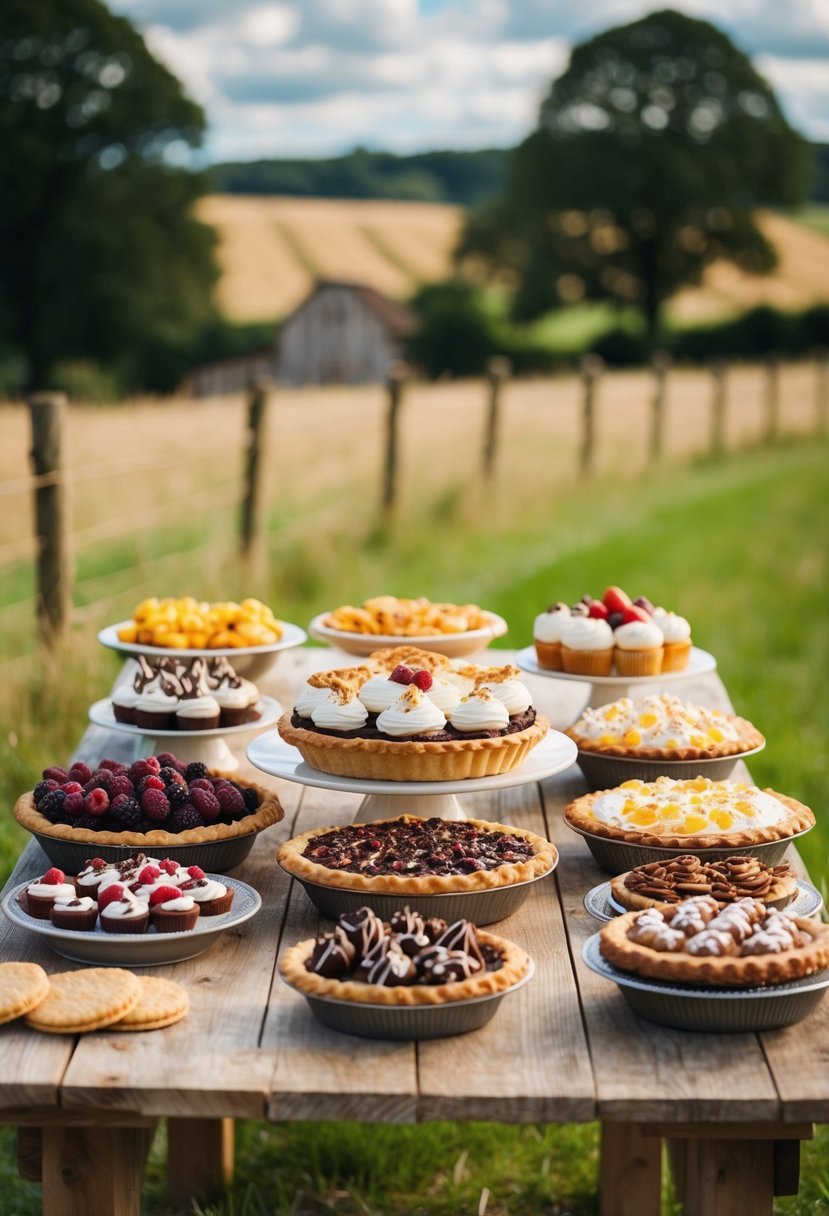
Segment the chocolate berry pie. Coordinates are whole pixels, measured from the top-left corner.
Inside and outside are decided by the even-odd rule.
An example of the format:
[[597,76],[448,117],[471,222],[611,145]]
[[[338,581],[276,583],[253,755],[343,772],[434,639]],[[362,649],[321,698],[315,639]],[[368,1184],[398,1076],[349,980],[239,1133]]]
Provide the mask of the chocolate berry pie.
[[813,920],[790,916],[751,898],[741,899],[723,908],[710,895],[690,898],[663,912],[655,908],[625,914],[606,924],[600,932],[599,947],[603,957],[619,968],[654,979],[722,986],[752,986],[781,983],[811,975],[829,966],[829,927]]
[[400,1005],[436,1005],[504,992],[525,976],[531,963],[527,955],[513,943],[479,929],[464,919],[451,924],[437,918],[427,919],[407,907],[397,912],[385,923],[370,909],[366,907],[341,915],[333,931],[301,942],[287,950],[280,961],[280,971],[287,982],[304,993],[367,1004]]
[[280,866],[298,878],[329,887],[405,896],[475,891],[521,883],[552,872],[559,855],[552,844],[531,832],[481,820],[450,821],[434,818],[426,820],[406,815],[392,820],[313,829],[282,844],[277,855]]
[[611,879],[610,886],[613,900],[624,909],[637,910],[654,907],[663,911],[687,898],[709,895],[721,906],[746,898],[760,899],[768,906],[782,908],[794,898],[798,884],[788,861],[773,867],[752,856],[735,856],[715,861],[706,861],[695,855],[685,855],[668,860],[650,862]]

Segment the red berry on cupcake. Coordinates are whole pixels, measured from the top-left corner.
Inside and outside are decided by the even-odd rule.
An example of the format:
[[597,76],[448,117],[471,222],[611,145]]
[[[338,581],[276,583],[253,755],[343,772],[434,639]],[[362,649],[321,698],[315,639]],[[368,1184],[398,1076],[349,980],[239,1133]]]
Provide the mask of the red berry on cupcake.
[[609,615],[609,609],[602,601],[596,600],[591,600],[588,606],[588,614],[590,618],[607,620]]
[[120,883],[111,883],[98,892],[97,900],[99,912],[111,903],[121,900],[124,897],[126,889],[124,885]]
[[62,884],[65,880],[65,873],[58,868],[54,867],[46,872],[40,880],[41,883],[49,885],[57,885]]
[[416,671],[407,665],[402,663],[396,665],[392,671],[389,678],[393,681],[400,684],[407,685],[411,684],[414,680]]
[[414,674],[412,681],[413,684],[424,693],[429,691],[432,687],[433,683],[433,678],[430,672],[425,669],[418,669]]
[[622,611],[622,624],[627,624],[635,621],[644,622],[650,621],[650,615],[644,608],[631,604]]
[[627,593],[617,586],[611,585],[606,590],[602,598],[602,601],[608,610],[609,613],[622,612],[631,605],[631,600]]
[[149,899],[150,907],[179,898],[181,894],[179,888],[169,885],[163,885],[155,889],[150,895]]

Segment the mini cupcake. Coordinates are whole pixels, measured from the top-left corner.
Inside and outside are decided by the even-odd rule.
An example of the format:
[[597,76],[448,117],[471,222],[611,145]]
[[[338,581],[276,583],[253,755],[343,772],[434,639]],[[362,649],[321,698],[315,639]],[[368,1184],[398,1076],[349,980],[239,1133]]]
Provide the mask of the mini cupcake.
[[215,916],[222,915],[229,911],[233,900],[233,890],[225,884],[213,878],[208,878],[198,866],[191,866],[188,871],[189,877],[180,887],[181,892],[192,897],[198,907],[201,916]]
[[119,871],[115,865],[100,858],[94,858],[87,861],[85,866],[75,877],[74,882],[75,890],[78,896],[86,896],[96,900],[99,891],[105,880],[118,881],[120,877]]
[[51,910],[51,920],[53,925],[58,928],[79,931],[91,931],[95,929],[98,916],[98,905],[93,899],[87,896],[68,898],[61,898],[55,901]]
[[261,715],[256,706],[259,694],[256,685],[236,673],[227,659],[223,657],[209,662],[206,676],[208,690],[220,706],[221,722],[222,727],[233,727],[257,720]]
[[177,729],[188,731],[198,731],[218,728],[221,714],[219,703],[211,694],[197,697],[183,699],[180,703],[175,715],[175,724]]
[[561,637],[564,626],[571,616],[570,607],[561,602],[535,618],[533,632],[536,655],[539,667],[549,670],[562,671]]
[[653,613],[653,621],[660,629],[663,639],[663,653],[661,670],[664,672],[684,670],[688,664],[692,647],[690,624],[686,619],[672,612],[668,612],[658,607]]
[[589,676],[607,676],[611,672],[614,655],[614,635],[606,620],[581,615],[570,616],[564,624],[561,636],[561,656],[563,670],[570,674]]
[[150,896],[149,914],[153,926],[158,933],[193,931],[200,914],[199,908],[192,896],[182,892],[177,886],[163,885],[155,889]]
[[663,656],[663,647],[662,634],[658,625],[652,622],[634,620],[619,626],[612,634],[615,647],[614,660],[618,675],[638,677],[658,675],[662,668]]
[[131,725],[135,725],[135,709],[140,695],[129,683],[123,683],[113,693],[111,699],[113,714],[117,722]]
[[159,689],[155,689],[138,696],[135,706],[135,725],[143,729],[160,730],[168,730],[175,729],[175,717],[179,699],[174,695],[168,695]]
[[76,894],[74,884],[66,881],[65,873],[54,866],[42,876],[29,884],[25,891],[27,912],[37,919],[49,920],[52,908],[58,899],[73,899]]
[[139,899],[123,883],[111,883],[99,892],[98,906],[101,928],[106,932],[117,934],[141,934],[147,930],[150,918],[147,905]]

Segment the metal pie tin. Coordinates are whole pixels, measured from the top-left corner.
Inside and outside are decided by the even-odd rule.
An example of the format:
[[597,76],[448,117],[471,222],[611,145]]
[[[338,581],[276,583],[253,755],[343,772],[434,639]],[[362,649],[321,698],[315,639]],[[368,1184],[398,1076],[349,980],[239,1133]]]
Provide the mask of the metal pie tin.
[[653,980],[618,969],[602,957],[599,950],[599,934],[595,934],[585,942],[582,952],[583,961],[595,973],[616,983],[630,1008],[641,1017],[664,1026],[691,1031],[744,1033],[774,1030],[800,1022],[811,1014],[820,1002],[829,983],[828,969],[802,979],[763,988],[702,988],[696,985]]
[[535,964],[531,959],[526,974],[509,989],[466,1000],[452,1001],[437,1005],[405,1006],[366,1004],[313,995],[301,991],[282,977],[284,982],[304,997],[316,1017],[326,1026],[339,1032],[362,1037],[392,1040],[418,1040],[442,1038],[470,1032],[486,1024],[494,1015],[502,1000],[525,985],[534,976]]
[[663,775],[676,779],[691,779],[700,775],[713,780],[727,779],[738,762],[761,751],[765,746],[765,742],[755,748],[728,756],[689,761],[679,760],[649,760],[632,757],[620,757],[579,749],[576,761],[584,776],[591,791],[613,788],[632,778],[650,782]]
[[[597,920],[605,923],[630,910],[621,906],[613,899],[610,883],[605,881],[591,888],[584,896],[583,903],[586,911]],[[776,901],[772,906],[780,907],[785,906],[787,912],[791,915],[802,917],[818,916],[823,906],[823,898],[821,892],[811,884],[803,880],[797,880],[797,891],[794,897],[788,904],[783,905]]]
[[605,871],[615,875],[652,862],[672,859],[693,853],[708,861],[724,860],[735,855],[759,857],[766,865],[773,866],[781,862],[791,842],[803,835],[812,828],[780,840],[748,846],[729,846],[713,848],[699,848],[689,836],[687,846],[680,848],[667,848],[656,846],[648,846],[610,839],[586,831],[568,823],[569,828],[584,838],[597,864]]
[[170,858],[184,866],[197,865],[209,872],[224,874],[241,864],[248,856],[256,839],[257,831],[221,840],[179,845],[155,845],[151,844],[123,845],[99,844],[93,841],[72,842],[29,829],[52,863],[70,875],[78,875],[91,857],[99,857],[108,862],[123,861],[141,851]]

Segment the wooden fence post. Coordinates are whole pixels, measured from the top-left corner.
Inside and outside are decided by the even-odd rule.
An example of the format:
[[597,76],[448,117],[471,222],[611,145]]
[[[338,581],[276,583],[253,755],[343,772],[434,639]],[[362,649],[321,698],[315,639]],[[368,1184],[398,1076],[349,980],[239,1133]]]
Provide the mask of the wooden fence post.
[[774,444],[779,438],[779,358],[771,352],[765,359],[767,376],[766,393],[766,411],[765,442]]
[[829,349],[821,347],[815,353],[816,366],[815,405],[816,429],[818,435],[825,436],[829,430]]
[[68,624],[71,612],[73,573],[70,549],[67,492],[62,470],[62,439],[67,399],[64,393],[44,392],[32,395],[29,399],[32,439],[31,461],[35,476],[35,527],[38,544],[37,564],[37,612],[40,639],[48,644],[55,642]]
[[241,557],[248,559],[253,556],[261,541],[263,508],[261,491],[263,466],[263,452],[266,416],[271,384],[267,378],[258,378],[251,383],[248,401],[248,441],[246,450],[243,495],[241,508],[240,547]]
[[488,404],[482,462],[483,477],[490,481],[494,472],[497,442],[499,433],[499,422],[502,386],[511,374],[511,363],[508,358],[501,356],[494,356],[487,361],[486,374],[489,390]]
[[664,410],[666,390],[667,375],[671,365],[671,359],[667,352],[658,351],[654,353],[652,361],[652,369],[655,379],[654,390],[651,405],[650,457],[651,463],[656,463],[661,459],[663,448],[664,424]]
[[408,366],[402,360],[395,360],[389,365],[386,384],[388,397],[388,405],[382,501],[382,507],[384,514],[388,515],[394,507],[397,493],[398,453],[398,429],[400,408],[402,404],[404,387],[408,374]]
[[586,355],[581,359],[580,370],[584,388],[583,406],[582,443],[580,457],[580,466],[583,474],[589,474],[592,468],[595,439],[595,403],[596,385],[604,366],[602,358],[595,355]]
[[712,457],[719,458],[724,453],[727,398],[726,385],[727,362],[723,359],[715,359],[710,364],[713,383],[711,414],[710,449]]

